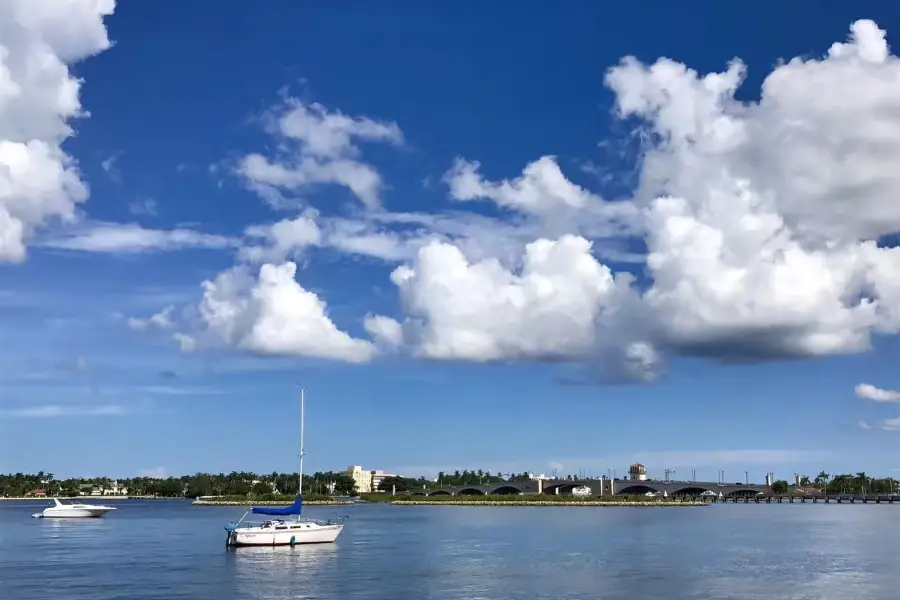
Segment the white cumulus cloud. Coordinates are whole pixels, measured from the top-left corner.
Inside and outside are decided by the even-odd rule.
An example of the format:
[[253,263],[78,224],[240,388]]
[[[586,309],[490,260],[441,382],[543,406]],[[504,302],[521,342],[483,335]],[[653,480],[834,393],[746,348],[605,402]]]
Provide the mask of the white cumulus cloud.
[[[403,341],[416,353],[434,357],[481,359],[590,356],[609,333],[594,323],[614,305],[619,328],[636,332],[629,336],[611,336],[622,345],[619,353],[656,365],[661,354],[682,353],[739,361],[829,355],[867,350],[874,332],[896,333],[900,327],[900,249],[879,247],[879,237],[900,230],[900,203],[894,194],[900,180],[900,60],[889,53],[883,31],[864,19],[853,24],[849,41],[833,45],[824,58],[794,59],[778,66],[764,79],[759,102],[740,102],[734,98],[746,68],[738,59],[723,72],[703,75],[665,57],[648,66],[630,57],[608,71],[606,81],[615,94],[618,117],[637,119],[653,142],[642,155],[639,188],[629,205],[641,216],[630,232],[642,235],[647,247],[647,283],[613,297],[611,284],[599,285],[598,273],[608,283],[613,276],[586,252],[543,264],[536,280],[531,249],[522,256],[527,274],[516,275],[490,261],[470,266],[451,245],[431,245],[422,250],[413,263],[394,272],[405,312]],[[518,179],[494,183],[483,180],[475,163],[457,162],[447,176],[452,196],[461,201],[484,197],[527,212],[555,213],[605,203],[564,179],[554,161],[544,158],[528,166]],[[560,234],[538,242],[536,247],[553,247],[570,238]]]
[[[237,267],[206,284],[201,310],[206,327],[227,344],[259,352],[321,356],[363,362],[381,350],[437,359],[481,361],[528,360],[569,361],[648,380],[658,375],[667,355],[684,354],[734,361],[824,356],[866,350],[874,334],[900,332],[900,248],[885,246],[883,237],[900,231],[900,169],[900,60],[890,53],[884,32],[868,19],[853,22],[848,40],[834,44],[820,57],[792,59],[776,66],[763,81],[758,102],[734,98],[748,68],[737,58],[720,72],[703,74],[666,57],[647,65],[630,56],[608,69],[605,82],[615,95],[615,117],[636,122],[647,140],[639,160],[639,182],[632,198],[608,201],[567,179],[553,156],[538,157],[513,178],[489,181],[478,163],[459,158],[443,177],[458,207],[485,199],[509,210],[504,220],[470,214],[391,213],[380,209],[381,178],[362,158],[359,141],[403,143],[400,127],[290,100],[270,117],[270,129],[282,144],[278,156],[246,155],[238,170],[270,200],[284,192],[302,192],[316,182],[347,186],[365,205],[363,218],[321,217],[309,207],[294,218],[247,229]],[[297,282],[295,260],[309,247],[325,247],[402,263],[390,276],[401,298],[399,315],[369,315],[363,323],[374,343],[343,334],[326,315],[324,302]],[[618,256],[628,263],[645,248],[645,271],[615,273]],[[262,264],[258,278],[247,264]]]
[[898,325],[900,250],[877,248],[875,237],[900,229],[900,205],[891,192],[898,182],[893,164],[900,155],[900,144],[891,132],[900,132],[900,60],[888,54],[883,34],[871,21],[857,21],[849,42],[833,46],[824,59],[794,59],[778,67],[764,80],[760,102],[740,103],[733,98],[745,72],[743,64],[735,60],[725,72],[702,76],[679,63],[663,58],[648,67],[629,57],[608,72],[607,82],[616,94],[619,115],[639,117],[659,142],[644,158],[640,195],[647,221],[648,266],[654,282],[645,299],[659,319],[666,342],[686,352],[737,358],[825,355],[866,349],[873,331],[896,332]]
[[590,204],[600,202],[599,198],[568,180],[561,171],[554,157],[545,156],[525,167],[521,176],[513,180],[504,180],[498,183],[485,180],[478,171],[481,163],[457,159],[452,168],[445,174],[444,179],[450,189],[450,194],[453,199],[461,201],[471,201],[477,199],[491,199],[500,205],[528,212],[543,213],[564,208],[584,208]]
[[640,328],[626,330],[617,326],[622,317],[630,316],[631,276],[624,275],[617,280],[606,266],[599,263],[591,253],[591,242],[578,236],[564,236],[557,240],[540,239],[526,246],[520,270],[509,270],[494,258],[471,264],[455,245],[435,241],[421,248],[412,266],[400,266],[390,275],[399,291],[406,318],[401,324],[381,315],[366,319],[367,330],[383,345],[389,347],[403,344],[412,348],[415,354],[426,358],[476,361],[525,360],[580,361],[601,358],[608,363],[616,362],[615,371],[628,370],[635,377],[652,378],[659,365],[659,357],[652,345],[640,337]]
[[0,261],[17,262],[25,260],[27,244],[35,229],[52,219],[75,220],[77,206],[88,198],[88,188],[82,181],[75,160],[62,150],[61,145],[73,133],[69,120],[85,115],[79,100],[81,80],[72,75],[68,67],[74,63],[103,51],[110,46],[103,18],[113,12],[116,0],[4,0],[0,5]]
[[451,244],[436,242],[422,248],[412,266],[400,266],[390,276],[398,288],[408,318],[404,325],[404,338],[417,347],[419,354],[430,358],[461,359],[481,361],[525,357],[555,359],[584,354],[594,344],[594,321],[605,303],[614,296],[615,282],[608,268],[598,263],[590,254],[590,243],[582,238],[566,237],[558,241],[540,240],[528,245],[520,273],[510,272],[494,259],[471,264],[457,247]]
[[900,391],[879,388],[873,385],[866,383],[860,383],[855,388],[855,393],[858,398],[870,400],[877,402],[900,403]]
[[263,264],[256,275],[243,265],[221,273],[213,280],[204,282],[200,313],[204,329],[229,346],[256,353],[272,355],[299,355],[357,363],[367,362],[373,357],[374,348],[371,342],[354,338],[337,328],[328,316],[325,304],[313,293],[303,288],[295,279],[296,265],[293,261],[280,264]]
[[306,104],[297,99],[287,98],[282,106],[272,110],[266,117],[268,130],[280,143],[282,152],[271,158],[255,152],[242,157],[237,168],[238,174],[265,199],[275,206],[284,206],[283,191],[297,193],[318,184],[331,184],[345,186],[365,205],[371,208],[379,206],[383,183],[375,167],[361,161],[358,141],[388,143],[401,146],[405,140],[397,123],[380,122],[364,117],[350,117],[338,111],[331,111],[319,103]]
[[520,176],[496,182],[485,179],[480,172],[481,164],[458,158],[442,179],[448,185],[451,199],[462,202],[490,200],[500,206],[525,215],[525,223],[538,230],[543,237],[558,237],[566,233],[579,234],[595,239],[638,232],[640,225],[640,212],[633,203],[624,201],[609,202],[570,181],[563,173],[554,156],[544,156],[525,166]]

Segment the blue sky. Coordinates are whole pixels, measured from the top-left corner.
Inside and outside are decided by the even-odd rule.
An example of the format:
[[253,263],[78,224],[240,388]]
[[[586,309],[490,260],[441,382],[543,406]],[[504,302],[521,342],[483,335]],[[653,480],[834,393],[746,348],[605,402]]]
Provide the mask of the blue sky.
[[[10,56],[0,69],[0,472],[44,470],[67,476],[290,470],[297,463],[298,385],[308,389],[308,468],[325,471],[357,464],[415,475],[462,468],[602,474],[640,459],[656,477],[666,468],[712,480],[720,468],[736,478],[859,471],[887,475],[899,469],[897,369],[900,258],[887,240],[900,229],[900,204],[890,193],[900,146],[882,133],[900,130],[900,61],[885,52],[878,30],[900,31],[900,13],[880,2],[830,8],[769,3],[691,10],[655,2],[640,9],[589,2],[503,7],[470,2],[423,7],[355,2],[313,7],[285,1],[172,4],[75,2],[65,8],[16,0],[0,37]],[[27,59],[50,55],[62,68],[35,78]],[[80,81],[80,117],[59,91]],[[34,139],[65,152],[40,163]],[[60,183],[67,172],[87,188]]]

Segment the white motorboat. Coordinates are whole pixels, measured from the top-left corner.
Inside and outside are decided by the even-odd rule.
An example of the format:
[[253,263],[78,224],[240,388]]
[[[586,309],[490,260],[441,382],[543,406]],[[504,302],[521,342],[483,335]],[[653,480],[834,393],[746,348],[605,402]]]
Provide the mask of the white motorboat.
[[35,518],[98,518],[117,508],[108,506],[78,503],[64,503],[56,498],[52,498],[53,505],[49,506],[42,511],[31,516]]
[[[231,547],[248,546],[293,546],[297,544],[310,544],[333,543],[343,529],[343,517],[334,518],[325,521],[301,518],[302,506],[302,482],[304,449],[303,442],[305,398],[305,392],[301,389],[300,463],[298,495],[293,504],[285,507],[253,507],[236,522],[227,524],[225,528],[227,532],[226,545]],[[274,517],[286,517],[254,522],[244,520],[250,513]]]

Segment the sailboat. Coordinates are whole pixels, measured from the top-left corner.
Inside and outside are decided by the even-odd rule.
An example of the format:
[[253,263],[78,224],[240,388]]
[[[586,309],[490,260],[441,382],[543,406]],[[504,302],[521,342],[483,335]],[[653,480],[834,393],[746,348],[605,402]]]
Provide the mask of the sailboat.
[[[343,529],[343,518],[335,518],[323,521],[300,517],[302,510],[302,480],[303,476],[305,391],[301,389],[300,460],[298,495],[292,505],[284,507],[254,507],[247,511],[237,522],[228,524],[224,527],[227,532],[226,545],[231,547],[244,546],[292,546],[299,544],[333,543]],[[250,514],[262,515],[274,518],[253,522],[244,520]]]

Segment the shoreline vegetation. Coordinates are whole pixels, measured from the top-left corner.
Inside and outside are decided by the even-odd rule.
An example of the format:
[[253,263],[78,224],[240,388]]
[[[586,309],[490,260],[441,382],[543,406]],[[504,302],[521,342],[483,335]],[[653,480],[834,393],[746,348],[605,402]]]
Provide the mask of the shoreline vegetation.
[[[198,506],[288,506],[292,504],[295,498],[279,500],[257,500],[245,498],[197,498],[192,501],[192,505]],[[323,499],[309,499],[303,498],[303,505],[348,505],[356,503],[352,500],[346,499],[327,498]]]
[[[378,504],[404,506],[444,505],[453,506],[562,506],[577,507],[600,506],[636,506],[643,507],[666,506],[707,506],[709,501],[674,500],[665,498],[650,498],[642,496],[585,497],[538,495],[436,496],[430,497],[401,494],[394,496],[386,494],[368,494],[348,499],[317,495],[304,495],[303,504],[309,506],[340,506],[356,504]],[[287,495],[276,497],[267,495],[254,498],[245,496],[200,497],[192,500],[192,506],[288,506],[295,500],[294,496]],[[182,500],[178,498],[151,496],[86,496],[71,499],[90,502],[124,500]],[[0,500],[15,501],[47,501],[51,497],[5,497]]]
[[[199,473],[192,475],[153,477],[147,476],[113,479],[107,477],[58,479],[52,472],[40,471],[32,474],[20,473],[0,474],[0,499],[65,498],[122,500],[136,498],[200,499],[207,502],[253,504],[270,503],[274,505],[291,503],[296,496],[300,479],[298,473],[281,473],[259,474],[251,472]],[[474,487],[483,491],[509,487],[522,490],[519,484],[530,481],[530,474],[491,473],[481,470],[464,470],[452,472],[439,472],[435,478],[409,478],[396,475],[383,477],[376,493],[359,493],[355,481],[344,472],[326,471],[313,473],[303,478],[303,496],[307,504],[345,504],[347,499],[362,496],[362,500],[373,502],[408,501],[413,502],[474,504],[489,502],[523,502],[533,504],[537,502],[633,502],[659,504],[664,498],[651,499],[645,496],[579,497],[564,493],[552,499],[548,493],[542,497],[511,495],[490,498],[483,496],[414,496],[413,491]],[[872,477],[865,473],[831,475],[823,471],[814,477],[798,476],[797,486],[782,480],[774,481],[770,487],[772,494],[783,496],[892,494],[900,489],[898,479]],[[565,475],[556,481],[580,482],[591,488],[596,477]],[[623,489],[632,482],[614,477],[616,490]],[[654,479],[640,483],[652,488]],[[692,482],[674,482],[690,486]]]
[[[567,506],[576,507],[599,506],[635,506],[642,507],[707,506],[709,501],[675,500],[664,498],[650,498],[643,496],[623,496],[578,498],[571,496],[529,495],[440,496],[427,497],[421,496],[374,494],[368,494],[354,499],[323,497],[303,498],[304,505],[348,505],[362,503],[402,506],[431,505],[476,506]],[[207,497],[195,499],[192,504],[196,506],[268,506],[289,505],[294,499],[293,497],[257,499],[242,497]]]
[[428,505],[479,506],[649,506],[704,506],[709,503],[705,501],[677,500],[661,497],[633,496],[596,496],[580,497],[569,495],[529,494],[520,495],[514,494],[465,496],[454,495],[412,496],[404,494],[395,496],[385,495],[365,496],[366,501],[402,506]]
[[0,496],[0,501],[48,501],[55,497],[61,500],[68,501],[96,501],[119,500],[171,500],[176,499],[171,497],[151,496],[117,495],[93,496],[66,496],[62,495],[56,496],[46,495],[48,496],[34,496],[4,497]]

